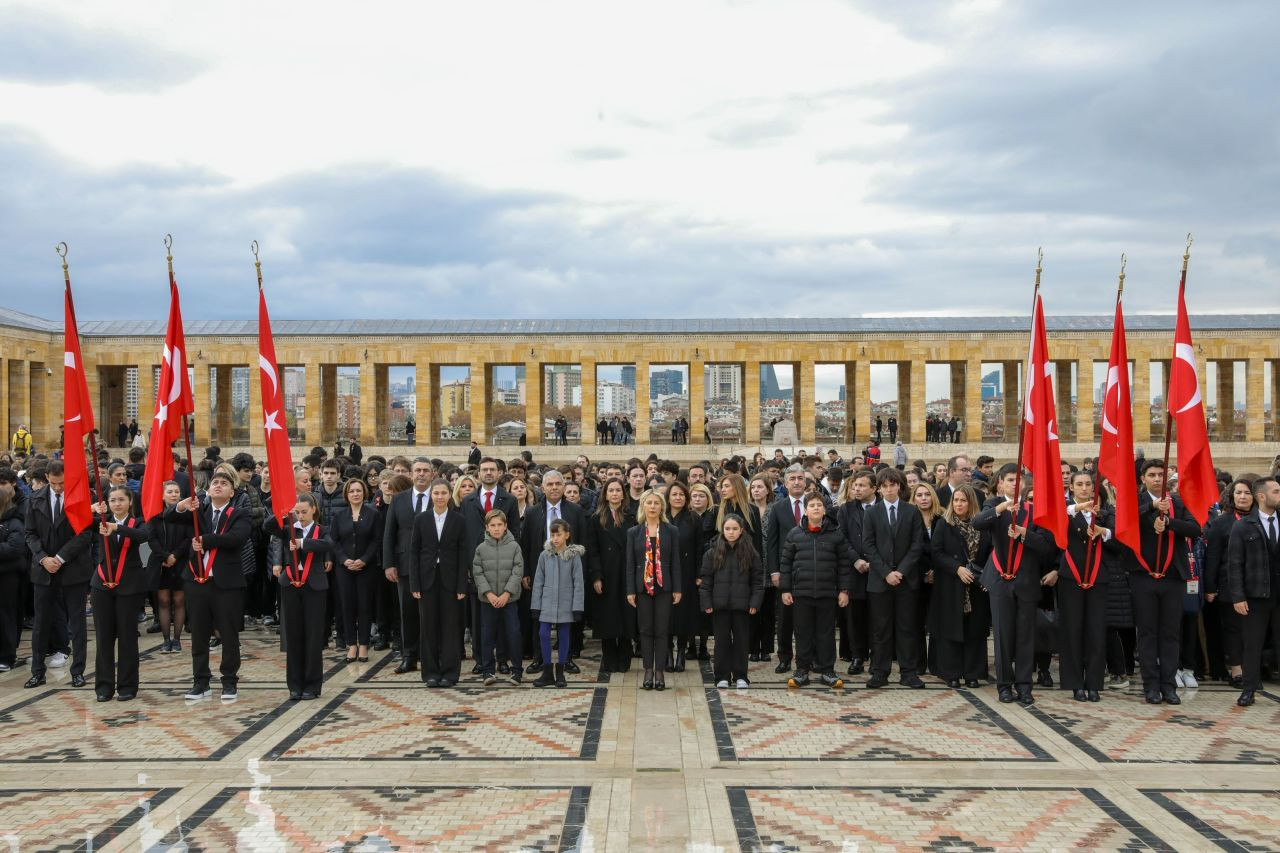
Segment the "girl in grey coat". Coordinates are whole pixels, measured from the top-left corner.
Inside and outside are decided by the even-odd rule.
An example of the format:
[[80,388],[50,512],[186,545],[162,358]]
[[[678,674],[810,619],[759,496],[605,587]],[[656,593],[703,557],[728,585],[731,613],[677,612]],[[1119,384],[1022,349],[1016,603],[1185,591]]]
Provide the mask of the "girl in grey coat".
[[[569,655],[572,623],[583,618],[584,606],[584,581],[582,557],[586,550],[580,545],[570,544],[571,530],[568,522],[558,519],[550,524],[550,538],[539,557],[531,592],[530,612],[539,623],[539,636],[544,664],[542,675],[534,681],[534,687],[568,686],[563,673]],[[559,664],[551,665],[551,631],[556,628],[559,639]]]

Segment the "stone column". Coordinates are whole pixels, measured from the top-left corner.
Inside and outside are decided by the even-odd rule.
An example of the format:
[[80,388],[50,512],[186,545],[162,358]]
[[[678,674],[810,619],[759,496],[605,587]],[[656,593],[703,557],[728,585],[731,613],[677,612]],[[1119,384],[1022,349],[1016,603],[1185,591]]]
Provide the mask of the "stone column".
[[801,446],[808,444],[816,444],[817,438],[816,433],[815,364],[811,359],[793,364],[794,405],[798,440]]
[[[153,364],[148,363],[141,363],[136,365],[137,375],[137,417],[140,433],[147,437],[154,418],[156,398],[156,393]],[[249,423],[253,424],[253,416],[251,412]]]
[[742,399],[742,426],[744,443],[748,445],[757,445],[761,444],[760,385],[762,364],[758,361],[748,361],[743,364]]
[[1093,371],[1094,361],[1090,358],[1077,360],[1076,392],[1077,406],[1076,417],[1075,442],[1095,442],[1094,425],[1096,418],[1094,405]]
[[704,442],[705,411],[705,362],[701,360],[694,360],[689,363],[689,380],[688,384],[689,406],[689,443],[700,444]]
[[849,404],[853,407],[855,430],[851,440],[855,445],[867,442],[874,433],[872,409],[870,397],[870,362],[861,358],[854,363],[854,379]]
[[1272,441],[1280,436],[1280,359],[1264,362],[1269,364],[1269,368],[1271,387],[1271,409]]
[[[247,444],[251,446],[265,445],[265,435],[264,430],[262,369],[256,364],[249,364],[248,369],[248,399],[246,411]],[[280,385],[282,406],[278,418],[278,423],[285,428],[287,437],[288,414],[283,404],[284,367],[277,361],[277,381]]]
[[[900,406],[898,440],[905,442],[923,443],[925,439],[926,399],[926,362],[922,359],[913,359],[911,362],[899,364],[899,390]],[[908,401],[905,419],[902,414],[901,400],[905,396]],[[907,376],[906,391],[904,396],[902,378],[905,372]]]
[[[51,396],[48,391],[51,378],[45,374],[45,364],[41,362],[28,362],[27,378],[27,389],[29,412],[28,428],[33,436],[33,442],[39,442],[43,436],[48,436],[51,430],[56,434],[48,444],[40,445],[47,448],[56,443],[57,423],[60,423],[60,415],[56,417],[51,415],[49,407]],[[5,438],[11,437],[12,433]]]
[[1004,405],[1004,442],[1017,443],[1021,417],[1021,402],[1023,390],[1019,381],[1019,361],[1003,361],[1002,366],[1002,378]]
[[211,444],[212,415],[210,371],[211,367],[207,362],[199,361],[194,363],[193,393],[194,399],[193,458],[199,449]]
[[430,362],[420,361],[415,364],[415,409],[414,413],[415,433],[415,444],[433,444],[439,442],[438,428],[434,433],[431,428],[435,418],[434,397],[438,383],[436,374]]
[[[0,436],[3,440],[5,448],[11,448],[10,442],[13,434],[17,428],[18,422],[11,420],[10,408],[13,402],[10,392],[9,372],[12,360],[0,357]],[[40,437],[47,440],[46,436]]]
[[845,407],[844,440],[851,444],[856,442],[857,428],[857,419],[854,394],[856,385],[856,362],[845,362],[844,367]]
[[[385,419],[385,366],[372,361],[367,358],[359,364],[359,386],[360,390],[357,428],[353,432],[363,446],[376,446],[382,444],[385,433],[380,427],[380,417]],[[382,395],[380,401],[379,394],[379,371],[383,374],[381,385]]]
[[321,364],[304,364],[304,404],[303,421],[304,443],[309,447],[322,443],[323,421]]
[[229,447],[232,443],[232,365],[226,364],[219,364],[216,370],[216,395],[217,399],[216,418],[217,440],[219,445],[223,447]]
[[309,443],[313,446],[317,445],[327,447],[337,437],[338,425],[338,403],[337,372],[338,364],[320,364],[320,391],[319,398],[321,417],[321,428],[319,436],[314,440],[309,438]]
[[525,420],[526,426],[526,443],[531,446],[542,445],[544,435],[544,427],[545,379],[543,365],[536,361],[525,362],[526,382]]
[[581,429],[580,444],[585,445],[593,444],[597,441],[596,424],[598,419],[596,390],[597,376],[596,363],[594,359],[583,357],[580,361],[581,369]]
[[1216,436],[1218,441],[1230,441],[1235,439],[1234,380],[1234,362],[1229,360],[1220,360],[1215,362],[1217,367],[1217,427]]
[[1070,372],[1072,361],[1055,361],[1054,365],[1055,371],[1055,412],[1058,424],[1058,434],[1062,442],[1075,440],[1075,421],[1071,409],[1071,400],[1073,389]]
[[636,361],[636,397],[635,440],[636,444],[647,444],[651,442],[650,429],[650,364],[648,360]]
[[963,432],[961,440],[965,442],[982,442],[982,365],[980,356],[972,356],[964,363],[964,385]]
[[480,445],[484,445],[488,439],[487,432],[489,418],[488,365],[483,362],[472,362],[470,366],[470,411],[471,439]]
[[1145,351],[1133,352],[1133,381],[1131,389],[1131,398],[1133,406],[1133,434],[1135,445],[1152,441],[1150,406],[1150,393],[1151,363]]
[[[1267,363],[1263,358],[1249,358],[1246,365],[1245,440],[1251,442],[1260,442],[1265,439],[1264,385],[1268,378]],[[1273,396],[1272,408],[1276,402]],[[1273,395],[1276,389],[1272,388]]]

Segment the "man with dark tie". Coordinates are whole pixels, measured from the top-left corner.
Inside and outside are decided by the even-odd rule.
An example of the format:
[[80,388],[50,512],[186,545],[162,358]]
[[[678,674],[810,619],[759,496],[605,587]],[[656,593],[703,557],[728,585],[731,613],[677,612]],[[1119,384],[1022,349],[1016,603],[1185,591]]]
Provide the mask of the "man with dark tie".
[[26,546],[32,555],[31,579],[33,586],[35,614],[32,635],[31,676],[24,686],[32,689],[44,684],[46,670],[45,651],[49,644],[56,608],[64,609],[67,616],[72,659],[70,671],[72,687],[83,687],[86,661],[86,603],[93,566],[90,544],[96,525],[90,524],[77,535],[65,515],[64,500],[64,466],[61,460],[50,461],[46,470],[47,486],[31,496],[25,527]]
[[806,492],[806,476],[803,466],[797,463],[789,466],[784,473],[785,497],[773,502],[766,517],[764,534],[765,546],[766,594],[776,596],[775,606],[778,659],[775,672],[784,673],[790,670],[793,654],[794,623],[792,606],[783,604],[779,587],[781,575],[781,555],[782,545],[791,529],[803,523],[804,512],[803,499]]
[[1260,685],[1261,662],[1267,635],[1270,628],[1273,650],[1280,656],[1280,516],[1280,484],[1274,476],[1256,479],[1252,487],[1255,500],[1255,510],[1234,524],[1229,535],[1227,563],[1227,583],[1235,610],[1243,619],[1243,687],[1236,704],[1244,708],[1252,705]]
[[418,457],[413,460],[411,468],[412,488],[394,496],[386,510],[383,539],[384,572],[388,580],[397,583],[397,592],[400,608],[401,636],[401,661],[394,672],[401,674],[417,669],[420,656],[420,632],[418,599],[413,598],[409,575],[413,564],[412,541],[415,519],[432,507],[429,492],[433,469],[431,461],[425,457]]
[[[509,519],[519,517],[516,498],[498,485],[500,466],[494,457],[482,457],[479,462],[478,470],[479,488],[463,499],[460,510],[466,524],[467,565],[470,566],[476,550],[486,535],[484,516],[493,509],[501,509]],[[472,674],[479,674],[481,660],[480,599],[475,591],[472,575],[468,572],[468,614],[473,644],[473,656],[476,662]],[[518,650],[514,650],[508,657],[520,661],[520,655]],[[500,655],[499,660],[508,659]]]
[[466,555],[466,526],[459,511],[451,507],[451,490],[446,479],[435,479],[430,486],[430,511],[418,513],[414,519],[407,577],[412,596],[419,606],[420,640],[422,679],[428,688],[453,687],[459,681],[462,652],[463,599],[466,595],[466,578],[472,561]]
[[900,684],[916,689],[925,687],[917,672],[917,648],[919,592],[923,572],[920,564],[924,551],[925,536],[923,518],[916,507],[901,497],[906,485],[905,475],[893,467],[879,471],[876,481],[882,501],[865,511],[863,522],[864,554],[870,565],[867,582],[872,646],[872,666],[867,688],[878,688],[887,685],[893,657],[898,659]]
[[[565,485],[563,474],[552,468],[543,475],[542,486],[544,501],[526,511],[521,530],[521,546],[524,557],[524,589],[531,590],[539,556],[550,537],[550,524],[561,519],[570,525],[571,542],[582,544],[585,536],[585,518],[580,507],[563,499]],[[533,650],[533,661],[526,671],[531,673],[542,671],[541,651],[529,610],[530,595],[522,595],[519,601],[523,635]],[[577,673],[581,669],[572,659],[581,653],[585,620],[573,623],[569,661],[565,665],[566,672]],[[561,643],[569,638],[560,638]]]
[[[216,629],[221,643],[221,699],[236,700],[238,693],[238,672],[241,660],[239,636],[243,615],[243,601],[246,585],[240,551],[250,539],[252,525],[251,514],[247,506],[237,507],[232,502],[236,485],[224,471],[214,471],[207,490],[208,503],[203,504],[194,496],[182,500],[164,512],[164,521],[193,527],[192,552],[184,576],[186,611],[192,651],[193,685],[184,698],[195,701],[210,696],[211,671],[209,665],[210,638]],[[199,514],[197,534],[194,517]]]

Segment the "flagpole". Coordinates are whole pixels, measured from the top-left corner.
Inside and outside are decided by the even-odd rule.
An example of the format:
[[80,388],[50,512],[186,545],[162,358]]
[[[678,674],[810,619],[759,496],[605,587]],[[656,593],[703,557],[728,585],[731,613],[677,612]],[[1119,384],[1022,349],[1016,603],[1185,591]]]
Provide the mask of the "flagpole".
[[[194,471],[189,424],[189,415],[184,411],[182,430],[188,465],[187,471],[191,490],[191,496],[195,497]],[[175,282],[172,251],[173,240],[171,234],[166,233],[164,240],[169,277],[172,288]],[[197,538],[200,536],[199,525],[199,513],[194,511],[192,515],[193,531],[193,536]],[[183,363],[171,368],[183,371],[181,381],[186,382],[185,372],[187,368],[185,361],[186,353],[183,353]]]
[[[1168,489],[1168,473],[1172,428],[1172,414],[1169,391],[1170,385],[1170,377],[1165,375],[1165,400],[1166,412],[1164,425],[1165,431],[1164,452],[1163,457],[1164,475],[1161,488],[1161,502],[1165,499]],[[1184,297],[1189,260],[1190,250],[1194,239],[1192,233],[1188,232],[1181,271],[1179,287],[1179,298],[1180,304]],[[1163,536],[1157,536],[1156,572],[1162,563],[1162,553]],[[1174,359],[1177,359],[1175,332],[1175,346]],[[1170,373],[1171,375],[1173,362],[1170,361]],[[1166,515],[1161,511],[1160,516]]]
[[[1013,525],[1017,520],[1017,511],[1021,504],[1020,496],[1023,466],[1022,461],[1025,439],[1026,406],[1028,401],[1020,397],[1019,428],[1019,439],[1016,460],[1016,475],[1013,499],[1015,508],[1012,514]],[[1033,294],[1032,311],[1032,327],[1029,333],[1029,341],[1034,337],[1034,321],[1036,304],[1041,283],[1043,253],[1042,246],[1038,251],[1038,255]],[[1013,550],[1013,539],[1009,536],[1007,542],[1006,566],[1012,566]],[[1023,390],[1022,396],[1025,396],[1026,380],[1025,375],[1020,386]],[[1024,365],[1024,371],[1030,371],[1031,367],[1029,363]]]
[[[1100,481],[1101,472],[1095,471],[1094,485],[1095,491],[1095,509],[1091,517],[1090,526],[1090,534],[1097,528],[1095,523],[1098,512],[1101,508],[1102,485]],[[1122,253],[1116,301],[1117,311],[1120,307],[1124,289],[1127,261],[1126,255]],[[1085,572],[1087,578],[1090,572],[1093,553],[1089,546],[1086,550],[1086,565]],[[1100,420],[1106,420],[1106,403],[1104,399],[1103,409]],[[1105,441],[1105,431],[1100,426],[1100,431]]]
[[[76,316],[69,274],[69,265],[67,259],[69,248],[66,242],[62,241],[54,249],[61,259],[67,301],[78,341],[78,320]],[[102,489],[94,429],[88,432],[88,438],[95,488],[101,502],[105,503],[106,497]],[[108,536],[103,532],[102,536],[104,551],[103,565],[109,578],[111,574],[110,546]],[[95,512],[95,521],[100,523],[105,520],[105,513],[99,518]],[[84,449],[82,445],[78,450],[83,453]],[[85,369],[82,363],[77,369]],[[97,502],[91,502],[91,507]]]

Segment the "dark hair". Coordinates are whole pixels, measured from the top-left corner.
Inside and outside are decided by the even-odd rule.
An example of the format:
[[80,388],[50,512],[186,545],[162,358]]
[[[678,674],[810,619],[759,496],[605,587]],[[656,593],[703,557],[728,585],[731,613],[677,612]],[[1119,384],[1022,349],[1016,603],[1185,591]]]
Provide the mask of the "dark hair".
[[618,477],[610,477],[601,484],[596,514],[598,521],[602,527],[612,527],[616,526],[607,498],[608,487],[615,482],[620,486],[623,497],[623,504],[621,508],[621,514],[624,524],[626,519],[626,503],[628,492],[628,486],[625,481]]
[[906,479],[904,473],[894,468],[884,467],[876,474],[876,482],[877,488],[882,487],[887,483],[896,483],[900,488],[905,490],[907,487]]
[[995,459],[991,455],[979,455],[975,463],[975,467],[980,468],[988,464],[994,463]]
[[211,485],[213,481],[218,479],[225,480],[234,489],[236,485],[232,478],[224,471],[215,469],[209,477],[209,484]]
[[327,460],[321,465],[321,471],[330,470],[341,473],[341,468],[336,458]]
[[670,495],[672,490],[678,490],[684,495],[685,501],[685,505],[681,511],[691,511],[691,493],[689,487],[684,483],[677,479],[667,485],[667,495],[668,509],[670,513]]
[[1144,475],[1150,470],[1155,469],[1166,470],[1166,466],[1163,460],[1154,458],[1145,461],[1141,467],[1141,474]]
[[557,518],[550,523],[549,530],[552,534],[557,531],[564,531],[568,536],[568,541],[572,542],[572,531],[570,525],[565,521],[563,519]]
[[[731,520],[736,522],[742,532],[733,548],[738,556],[737,564],[740,572],[745,576],[749,572],[753,559],[756,555],[752,538],[748,533],[749,529],[743,517],[736,513],[727,513],[721,523],[721,530],[723,530],[723,524]],[[718,571],[723,566],[730,547],[722,533],[714,539],[711,549],[712,569]]]
[[1255,506],[1259,495],[1263,493],[1268,484],[1274,484],[1278,482],[1277,477],[1268,475],[1259,478],[1254,481],[1251,488],[1255,499]]
[[1010,474],[1017,474],[1019,470],[1017,463],[1006,463],[999,468],[996,473],[996,482],[998,482]]
[[818,491],[810,491],[803,496],[803,505],[806,510],[810,503],[817,501],[823,504],[825,509],[826,504],[826,500],[823,494]]
[[507,521],[507,517],[504,511],[495,508],[485,514],[485,523],[486,527],[491,520],[501,520],[505,525]]
[[129,502],[129,511],[131,515],[132,503],[132,493],[126,485],[120,484],[113,484],[107,489],[106,498],[108,501],[113,493],[120,492],[124,493]]
[[45,468],[45,473],[46,483],[49,476],[63,476],[65,472],[63,460],[51,460]]

